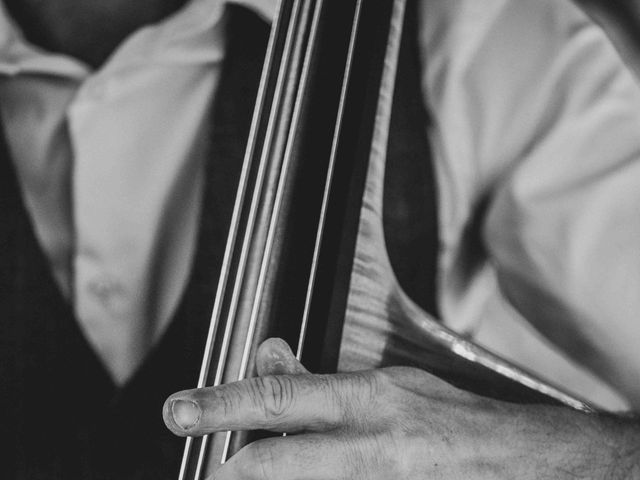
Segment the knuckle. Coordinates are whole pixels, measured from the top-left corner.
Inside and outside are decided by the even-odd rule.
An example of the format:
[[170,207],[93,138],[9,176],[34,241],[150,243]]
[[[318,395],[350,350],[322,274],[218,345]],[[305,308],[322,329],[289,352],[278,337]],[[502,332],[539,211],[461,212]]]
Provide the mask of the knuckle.
[[370,424],[373,416],[375,417],[379,401],[378,394],[379,390],[378,383],[373,372],[360,372],[336,377],[327,377],[328,388],[329,392],[329,398],[339,414],[340,423],[346,426],[357,427]]
[[375,371],[365,372],[356,376],[356,381],[353,386],[357,390],[356,397],[358,400],[358,408],[365,408],[374,409],[379,406],[381,394],[384,390],[383,389],[379,371],[373,370]]
[[281,419],[290,409],[294,400],[294,382],[290,377],[284,376],[268,376],[264,377],[258,377],[254,383],[253,397],[256,404],[257,408],[261,410],[268,422]]
[[371,478],[412,478],[405,463],[403,450],[397,443],[397,439],[390,433],[376,433],[362,434],[357,437],[353,437],[345,442],[342,451],[344,469],[350,479],[357,480],[363,480]]
[[357,479],[362,473],[367,471],[367,466],[360,455],[360,451],[357,447],[354,441],[351,440],[346,442],[341,451],[343,468],[348,477],[348,478]]
[[373,476],[377,478],[396,478],[391,475],[393,470],[390,468],[388,450],[387,446],[382,446],[380,435],[376,434],[369,434],[350,438],[345,442],[343,450],[343,462],[348,478],[355,480],[362,480],[370,478]]
[[240,410],[242,401],[242,392],[240,386],[236,384],[229,384],[224,386],[220,391],[216,391],[216,395],[217,401],[221,404],[225,418],[235,418]]
[[383,423],[384,430],[393,431],[397,429],[401,429],[406,420],[411,420],[406,417],[410,415],[407,394],[398,384],[398,380],[403,374],[402,367],[398,368],[394,368],[377,370],[373,374],[377,388],[376,391],[376,403],[379,420]]
[[389,388],[393,379],[385,369],[379,369],[368,372],[370,387],[371,394],[377,396],[386,392]]

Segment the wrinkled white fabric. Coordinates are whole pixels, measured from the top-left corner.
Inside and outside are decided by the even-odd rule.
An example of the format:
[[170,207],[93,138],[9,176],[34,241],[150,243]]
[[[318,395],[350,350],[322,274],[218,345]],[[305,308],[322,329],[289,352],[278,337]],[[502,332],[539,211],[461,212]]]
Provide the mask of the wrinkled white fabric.
[[[573,3],[553,0],[432,0],[423,2],[422,46],[427,65],[423,81],[426,99],[436,124],[430,133],[437,150],[436,162],[440,186],[442,239],[441,276],[441,301],[445,319],[458,330],[465,330],[491,346],[498,346],[528,368],[540,369],[570,388],[579,374],[569,374],[563,363],[551,364],[548,350],[530,347],[543,337],[621,391],[640,407],[640,322],[640,254],[640,89],[603,33]],[[528,340],[509,346],[509,338],[498,326],[506,323],[500,315],[477,315],[484,297],[496,297],[495,272],[502,290],[527,321],[517,333]],[[468,241],[484,240],[488,263],[468,256]],[[575,387],[589,398],[599,388],[588,382]],[[470,220],[480,218],[481,232],[467,231]]]

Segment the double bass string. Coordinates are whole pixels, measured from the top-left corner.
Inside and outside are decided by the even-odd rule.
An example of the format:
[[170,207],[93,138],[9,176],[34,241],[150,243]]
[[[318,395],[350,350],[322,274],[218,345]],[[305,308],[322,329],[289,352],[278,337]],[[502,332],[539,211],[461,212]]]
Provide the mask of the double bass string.
[[[241,252],[240,263],[235,280],[232,301],[227,317],[222,346],[218,361],[216,374],[213,386],[222,384],[232,338],[237,312],[241,289],[248,259],[249,245],[254,232],[262,191],[269,166],[269,159],[276,134],[279,109],[286,92],[288,74],[290,62],[294,54],[296,43],[296,33],[299,27],[302,8],[300,2],[294,2],[291,17],[288,26],[281,25],[287,32],[283,55],[279,65],[272,65],[278,72],[275,91],[269,110],[269,117],[265,137],[262,142],[258,176],[253,193],[250,212]],[[227,432],[224,446],[219,463],[224,464],[228,458],[232,432]],[[204,444],[201,451],[202,460],[199,464],[199,472],[205,466],[206,448]],[[284,0],[280,4],[279,18],[286,0]],[[275,56],[277,52],[271,53]]]
[[[307,14],[308,6],[299,2],[294,2],[294,9],[288,30],[284,53],[279,69],[276,92],[271,106],[266,136],[263,144],[257,183],[253,195],[247,231],[245,235],[241,256],[241,267],[236,278],[232,306],[229,312],[227,325],[224,336],[222,349],[219,361],[214,386],[220,385],[223,379],[233,332],[245,267],[248,260],[248,254],[257,216],[272,153],[273,144],[277,142],[278,125],[281,112],[281,106],[286,100],[291,62],[296,62],[296,50],[298,46],[298,32]],[[245,342],[245,349],[240,372],[237,379],[243,380],[246,370],[247,345],[250,346],[253,339],[255,328],[255,321],[252,314],[248,333]],[[228,458],[233,432],[227,432],[220,461],[222,465]],[[257,291],[260,292],[262,287],[259,283]]]
[[296,350],[296,358],[301,362],[309,323],[309,317],[322,241],[325,229],[329,197],[336,163],[337,151],[345,108],[345,101],[351,75],[355,45],[362,6],[362,0],[358,0],[354,17],[350,40],[349,48],[340,97],[340,101],[334,134],[329,165],[323,196],[320,218],[318,224],[310,276],[308,284],[303,315],[300,330],[298,336],[298,342]]
[[[251,318],[242,356],[241,367],[237,377],[238,381],[245,379],[250,359],[251,348],[255,343],[255,332],[259,317],[261,302],[264,294],[266,277],[269,263],[271,262],[271,253],[276,237],[278,220],[282,211],[285,185],[289,167],[293,158],[293,148],[302,110],[303,101],[311,69],[311,58],[316,45],[318,28],[324,0],[318,0],[315,5],[308,41],[305,48],[306,27],[313,2],[307,0],[303,8],[302,17],[296,37],[296,51],[293,59],[301,58],[301,51],[305,51],[299,82],[294,87],[291,93],[296,92],[293,113],[290,123],[286,129],[286,146],[280,172],[274,206],[270,217],[266,246],[262,261],[258,283],[251,311]],[[223,457],[223,462],[227,460],[233,432],[227,432]],[[291,68],[293,82],[297,77],[296,73],[300,65],[294,60]]]
[[[307,333],[310,300],[315,286],[324,238],[327,232],[328,205],[332,203],[332,182],[340,157],[343,119],[349,103],[345,99],[356,86],[349,86],[356,45],[365,46],[358,31],[364,18],[365,1],[355,0],[342,7],[324,0],[282,0],[272,30],[251,130],[231,224],[198,386],[203,387],[246,378],[251,369],[250,362],[258,342],[266,333],[263,317],[271,306],[272,281],[281,253],[280,229],[291,219],[290,189],[302,168],[306,171],[319,161],[326,167],[318,167],[322,176],[315,185],[311,217],[303,235],[308,254],[296,278],[308,280],[300,285],[300,311],[295,317],[300,346]],[[223,432],[187,441],[180,480],[199,479],[225,462],[232,453],[248,441],[247,432]],[[327,151],[319,156],[309,155],[307,134],[308,112],[321,112]],[[327,65],[334,70],[327,90],[331,98],[326,110],[316,108],[325,101],[316,92],[321,84],[314,73],[322,73]],[[337,19],[340,25],[339,57],[326,55],[330,51],[321,39],[334,38],[328,19]],[[306,203],[296,206],[304,211]],[[327,60],[335,57],[333,64]],[[393,0],[401,4],[405,0]]]
[[[286,0],[280,0],[278,7],[268,45],[257,97],[256,108],[252,122],[229,231],[209,328],[197,388],[207,387],[210,369],[214,360],[214,345],[222,319],[224,298],[232,272],[232,255],[241,231],[241,213],[249,187],[249,172],[259,143],[260,125],[269,101],[268,88],[273,69],[278,67],[276,63],[278,52],[276,48],[279,33],[286,28],[287,38],[280,66],[285,65],[291,52],[291,36],[295,22],[291,20],[289,25],[283,25],[283,13]],[[235,290],[231,309],[226,321],[223,342],[217,364],[217,369],[213,385],[216,386],[221,384],[235,317],[234,312],[237,305],[237,287],[241,282],[241,277],[245,269],[246,253],[241,259],[235,278]],[[193,450],[194,438],[187,438],[178,480],[188,480],[189,470],[194,454]],[[209,435],[203,437],[198,451],[196,468],[192,479],[198,480],[202,478],[206,461]],[[281,94],[283,85],[281,73],[272,101],[273,103]],[[262,183],[265,167],[265,159],[262,157],[257,183]],[[249,220],[249,231],[255,220],[254,207]],[[296,1],[291,19],[297,18],[298,5]],[[273,129],[268,129],[265,143],[269,144],[269,136],[273,134]],[[242,252],[246,252],[246,239]]]
[[286,149],[280,173],[274,208],[270,219],[265,253],[262,260],[261,270],[256,295],[253,302],[250,327],[245,344],[240,372],[238,376],[238,380],[244,379],[248,368],[251,346],[254,339],[255,329],[258,320],[260,303],[263,298],[267,267],[271,259],[271,252],[275,240],[277,220],[281,213],[284,193],[284,183],[292,157],[292,147],[301,109],[302,100],[309,73],[309,57],[314,44],[317,23],[323,0],[319,0],[316,6],[311,38],[307,48],[300,87],[297,92],[292,123],[288,136]]
[[[248,331],[245,339],[240,367],[236,380],[245,380],[250,358],[251,348],[255,341],[255,332],[259,317],[259,310],[264,291],[267,268],[271,260],[271,252],[275,236],[275,223],[280,213],[282,194],[282,180],[280,180],[275,202],[269,224],[266,246],[264,251],[255,295],[252,304]],[[300,15],[300,20],[294,25],[295,29],[291,29],[292,60],[291,64],[283,63],[281,73],[283,81],[288,80],[289,82],[285,84],[284,92],[289,94],[283,95],[274,102],[278,107],[281,102],[287,103],[289,98],[296,90],[295,86],[290,83],[295,80],[295,73],[298,69],[300,53],[304,46],[303,39],[311,7],[311,1],[297,3],[296,7],[302,4]],[[274,116],[272,125],[273,129],[269,138],[269,146],[263,150],[264,162],[267,163],[267,157],[272,155],[271,147],[274,139],[278,141],[277,134],[273,134],[277,125],[277,120],[282,120],[275,117],[275,113],[282,114],[280,108],[274,108],[273,112]],[[224,463],[228,459],[233,432],[227,432],[221,462]],[[285,177],[289,160],[286,156],[280,169],[280,178]],[[278,133],[282,133],[282,126],[279,125],[280,129]],[[259,201],[259,194],[255,199]],[[284,108],[285,113],[288,108]]]

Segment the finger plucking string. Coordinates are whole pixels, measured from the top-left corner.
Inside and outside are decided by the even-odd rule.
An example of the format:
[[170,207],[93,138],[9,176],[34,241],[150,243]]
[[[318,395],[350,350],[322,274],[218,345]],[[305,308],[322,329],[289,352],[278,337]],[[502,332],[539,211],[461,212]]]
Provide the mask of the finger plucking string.
[[306,374],[310,373],[297,359],[294,355],[289,346],[284,340],[276,338],[272,338],[263,342],[258,349],[256,357],[256,365],[259,376],[293,374]]

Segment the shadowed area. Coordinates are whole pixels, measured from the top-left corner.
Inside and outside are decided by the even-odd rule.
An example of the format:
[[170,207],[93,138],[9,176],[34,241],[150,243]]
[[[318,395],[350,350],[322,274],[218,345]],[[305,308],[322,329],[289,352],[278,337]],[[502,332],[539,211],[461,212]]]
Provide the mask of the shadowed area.
[[87,0],[80,1],[74,0],[3,0],[6,8],[18,24],[29,41],[46,50],[66,54],[81,60],[96,69],[103,63],[125,38],[142,26],[155,23],[170,15],[186,4],[187,0]]

